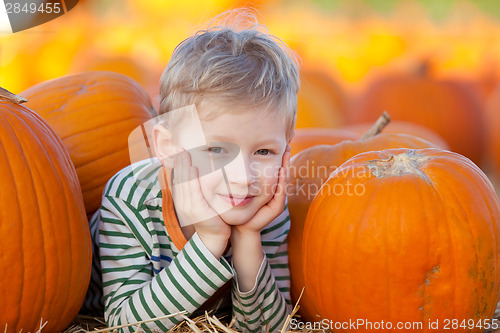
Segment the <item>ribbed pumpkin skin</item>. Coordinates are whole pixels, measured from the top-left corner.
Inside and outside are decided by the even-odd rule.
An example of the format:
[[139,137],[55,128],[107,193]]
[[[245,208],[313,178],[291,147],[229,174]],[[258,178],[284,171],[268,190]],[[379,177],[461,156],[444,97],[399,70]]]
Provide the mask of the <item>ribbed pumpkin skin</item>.
[[484,149],[485,139],[484,135],[485,129],[483,117],[479,102],[463,86],[450,82],[438,81],[423,77],[389,77],[375,82],[364,92],[350,114],[350,123],[370,122],[376,120],[380,113],[385,110],[390,113],[391,119],[399,121],[409,121],[429,128],[437,133],[448,143],[452,150],[468,157],[476,163],[480,163]]
[[79,178],[83,193],[86,210],[89,216],[100,207],[102,192],[107,181],[117,172],[131,163],[128,148],[128,137],[132,130],[153,117],[156,113],[152,107],[150,98],[147,94],[136,82],[124,75],[107,71],[95,71],[64,76],[53,80],[47,81],[31,87],[20,94],[28,99],[26,105],[43,117],[61,138],[69,152]]
[[18,333],[21,329],[25,332],[36,332],[40,327],[40,321],[48,322],[42,332],[58,332],[66,328],[78,312],[84,299],[90,278],[92,254],[89,229],[78,179],[68,153],[61,141],[47,123],[32,111],[24,107],[6,102],[0,102],[0,172],[1,176],[0,189],[0,254],[0,325],[3,331],[7,323],[7,332]]
[[[439,320],[440,331],[444,331],[445,319],[478,320],[492,316],[499,298],[500,244],[500,207],[492,185],[482,171],[468,159],[458,154],[437,149],[394,149],[359,154],[342,165],[333,173],[311,205],[304,230],[304,270],[306,285],[321,315],[336,322],[362,318],[372,322],[391,321],[395,327],[397,322],[423,322],[423,329],[406,330],[414,332],[436,332],[428,327],[428,320]],[[375,165],[388,167],[402,156],[408,156],[407,164],[420,171],[416,173],[399,172],[389,175]],[[347,195],[347,186],[358,189],[357,195]],[[480,328],[469,330],[458,328],[455,332],[483,332]],[[398,163],[399,167],[406,163]]]
[[[350,158],[362,152],[403,147],[410,148],[423,148],[434,147],[432,143],[414,136],[392,133],[381,133],[369,139],[355,141],[347,140],[335,145],[321,145],[312,147],[300,152],[291,158],[290,186],[288,198],[288,205],[291,221],[291,225],[288,237],[288,249],[291,280],[291,289],[292,301],[296,302],[304,285],[302,266],[302,253],[303,231],[307,213],[316,192],[328,178],[331,172]],[[314,308],[314,303],[306,290],[300,302],[301,306],[299,311],[302,317],[309,321],[317,320],[317,314]]]

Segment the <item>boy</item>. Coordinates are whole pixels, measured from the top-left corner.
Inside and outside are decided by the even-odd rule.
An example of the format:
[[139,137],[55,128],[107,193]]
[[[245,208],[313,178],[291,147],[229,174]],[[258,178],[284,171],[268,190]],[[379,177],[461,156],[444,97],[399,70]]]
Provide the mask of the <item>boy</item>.
[[[160,114],[166,115],[168,120],[154,126],[152,138],[157,158],[138,162],[122,170],[109,181],[104,191],[101,208],[91,220],[94,243],[98,243],[99,258],[95,266],[101,270],[105,319],[109,327],[137,322],[186,311],[189,316],[197,310],[208,310],[216,303],[231,304],[236,328],[245,332],[276,331],[281,329],[290,311],[289,278],[286,235],[290,229],[285,190],[288,174],[290,142],[295,122],[297,93],[299,85],[297,63],[287,48],[270,35],[257,31],[255,26],[239,31],[224,25],[200,31],[177,46],[161,78]],[[179,315],[139,325],[144,330],[166,331],[184,319]],[[228,15],[234,25],[249,19],[245,12],[233,11]],[[90,287],[87,302],[99,299],[99,292]],[[93,273],[93,283],[100,284],[99,277]],[[120,330],[132,332],[137,328],[129,327]],[[225,296],[225,290],[230,292],[230,302]]]

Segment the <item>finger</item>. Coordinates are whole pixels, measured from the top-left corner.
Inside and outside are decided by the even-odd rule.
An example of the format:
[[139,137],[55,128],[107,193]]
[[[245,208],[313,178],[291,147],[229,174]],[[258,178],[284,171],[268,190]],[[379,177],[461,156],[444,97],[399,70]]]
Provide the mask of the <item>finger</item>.
[[185,181],[189,180],[189,170],[190,165],[189,161],[187,157],[188,156],[186,151],[184,150],[183,150],[178,154],[179,158],[179,162],[180,161],[179,165],[182,169],[181,172],[182,176],[182,180]]
[[286,151],[284,152],[282,159],[282,166],[285,170],[285,182],[288,183],[289,181],[289,171],[291,155],[290,152]]
[[164,167],[168,169],[172,169],[174,166],[174,161],[172,157],[168,156],[161,159],[161,162]]
[[289,183],[290,179],[290,168],[291,154],[290,152],[286,152],[285,155],[286,155],[283,167],[285,168],[285,179],[287,184]]
[[284,202],[286,195],[286,193],[285,188],[287,184],[287,168],[285,167],[282,168],[282,173],[279,182],[279,187],[280,193],[279,193],[281,197],[280,199],[283,199],[283,203]]
[[183,162],[179,154],[172,155],[173,163],[173,181],[172,179],[173,186],[172,193],[175,200],[175,204],[180,208],[178,209],[183,209],[183,190],[181,185],[185,182],[185,177],[183,173],[184,168],[183,166]]
[[209,218],[209,214],[210,208],[203,194],[201,189],[201,185],[198,178],[199,174],[197,167],[190,167],[190,176],[192,179],[186,183],[187,187],[186,191],[189,196],[189,201],[191,205],[190,209],[197,212],[196,215],[197,216],[196,221],[193,221],[193,223],[200,222]]
[[182,152],[181,153],[184,160],[187,166],[191,166],[192,164],[191,156],[189,152],[190,151],[187,151],[183,149],[182,148]]
[[268,206],[274,209],[277,209],[284,206],[286,198],[285,188],[286,184],[286,172],[284,167],[281,167],[279,171],[279,177],[276,189],[276,191],[272,199],[268,202]]
[[182,226],[183,226],[197,222],[195,217],[196,213],[193,206],[193,196],[191,192],[190,184],[196,180],[186,180],[188,176],[185,175],[185,173],[190,173],[190,167],[179,170],[184,180],[179,182],[175,185],[175,200],[176,210],[181,213],[185,217],[183,221],[181,221]]
[[289,167],[291,158],[291,156],[290,152],[285,152],[283,156],[283,166],[285,167]]
[[286,159],[290,157],[288,156],[291,156],[290,152],[291,148],[288,144],[287,147],[284,153],[283,152],[282,161],[282,165],[284,164]]
[[175,155],[174,156],[174,172],[177,185],[178,184],[185,182],[189,180],[189,169],[191,166],[191,161],[190,156],[188,152],[182,149],[183,150]]
[[193,205],[199,204],[199,197],[195,189],[198,188],[198,191],[201,191],[199,183],[198,174],[198,169],[191,165],[191,157],[188,151],[184,151],[182,157],[185,169],[183,171],[184,176],[183,191],[184,201],[188,210],[193,210],[197,209]]
[[173,177],[174,175],[173,183],[175,184],[179,184],[184,181],[183,180],[183,173],[182,171],[183,169],[181,156],[178,154],[176,154],[172,156],[173,162]]
[[188,172],[189,170],[189,179],[194,180],[198,180],[199,176],[198,168],[194,166],[190,166]]
[[197,173],[193,173],[193,168],[190,153],[182,148],[180,155],[182,162],[183,169],[182,172],[184,182],[183,183],[183,193],[185,201],[188,207],[192,207],[191,205],[192,199],[192,195],[190,189],[190,184],[193,179],[197,180]]
[[[201,193],[201,188],[198,177],[198,171],[196,167],[189,167],[188,173],[189,173],[190,180],[186,182],[186,186],[185,190],[187,198],[185,199],[191,203],[192,203],[200,205],[202,199],[203,201],[204,199]],[[196,207],[191,206],[192,209],[196,209]]]
[[181,175],[179,170],[179,163],[180,163],[179,159],[177,155],[173,155],[172,158],[173,163],[173,167],[172,182],[174,185],[178,183],[178,179],[180,179]]

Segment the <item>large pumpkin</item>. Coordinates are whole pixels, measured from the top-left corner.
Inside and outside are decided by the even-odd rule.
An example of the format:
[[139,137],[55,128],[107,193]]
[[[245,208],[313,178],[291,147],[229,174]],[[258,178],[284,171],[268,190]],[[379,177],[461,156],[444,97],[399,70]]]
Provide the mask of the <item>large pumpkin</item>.
[[89,229],[78,179],[69,155],[60,139],[42,118],[27,108],[8,101],[0,101],[0,172],[2,179],[0,183],[0,257],[0,323],[3,332],[6,324],[6,332],[13,333],[38,331],[41,323],[45,324],[42,332],[58,332],[67,327],[78,312],[85,296],[90,278],[92,254]]
[[488,156],[488,161],[490,164],[490,168],[491,166],[499,177],[500,175],[500,86],[499,84],[492,94],[488,101],[485,114],[486,114],[487,120],[488,132],[487,130],[488,138],[487,142]]
[[318,70],[307,70],[303,69],[300,73],[301,85],[297,98],[297,115],[296,128],[315,128],[319,127],[326,128],[335,128],[341,126],[345,123],[346,103],[346,96],[341,88],[326,72]]
[[[145,63],[141,58],[123,54],[107,54],[96,48],[89,48],[80,52],[76,56],[72,58],[71,67],[68,72],[71,73],[77,73],[93,71],[109,71],[122,74],[132,79],[142,87],[148,86],[159,81],[159,78],[153,77],[152,69],[148,67],[149,63]],[[161,73],[160,69],[157,73]]]
[[391,76],[373,82],[359,98],[350,115],[350,122],[355,123],[375,121],[382,111],[386,110],[390,113],[393,120],[413,122],[431,129],[441,136],[449,145],[452,150],[468,157],[476,163],[480,163],[483,153],[485,140],[484,133],[484,122],[479,101],[471,92],[466,90],[462,85],[451,82],[438,81],[426,76]]
[[[404,134],[392,133],[379,133],[387,124],[389,120],[387,113],[383,115],[361,139],[355,141],[347,140],[335,145],[319,145],[304,150],[295,155],[291,160],[290,185],[288,198],[291,226],[288,237],[289,262],[291,278],[291,289],[292,301],[296,302],[304,285],[302,266],[302,241],[304,224],[309,207],[319,189],[335,169],[350,158],[360,153],[368,151],[402,147],[413,148],[420,148],[435,147],[432,143],[417,137]],[[300,313],[303,318],[308,321],[313,321],[318,319],[316,310],[314,308],[314,302],[309,296],[308,290],[306,290],[300,301],[301,306]]]
[[[310,208],[304,230],[303,248],[304,270],[306,287],[322,317],[335,322],[355,321],[359,319],[379,325],[384,320],[386,329],[371,329],[367,326],[337,331],[356,332],[386,332],[390,323],[395,331],[398,321],[405,324],[422,323],[421,327],[405,330],[411,332],[427,332],[446,331],[446,325],[455,332],[483,332],[485,327],[479,327],[479,321],[492,317],[499,299],[500,241],[500,205],[491,183],[480,169],[468,159],[459,154],[438,149],[395,149],[363,153],[354,157],[335,170],[315,198]],[[439,329],[429,327],[429,322],[439,322]]]
[[128,148],[128,136],[137,127],[153,117],[156,113],[152,107],[150,98],[146,93],[135,81],[124,75],[112,72],[102,71],[95,71],[64,76],[59,78],[41,83],[30,88],[21,94],[29,99],[27,105],[43,117],[62,139],[69,152],[77,172],[83,192],[87,214],[91,215],[100,205],[103,188],[109,179],[117,172],[131,163]]

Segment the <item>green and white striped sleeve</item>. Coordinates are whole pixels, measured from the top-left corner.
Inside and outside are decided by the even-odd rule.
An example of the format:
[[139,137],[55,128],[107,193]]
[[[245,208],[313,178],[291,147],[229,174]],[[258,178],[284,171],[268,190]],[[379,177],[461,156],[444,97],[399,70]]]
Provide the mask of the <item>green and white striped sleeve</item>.
[[236,327],[243,332],[276,332],[281,329],[285,322],[288,314],[291,313],[290,284],[287,249],[287,237],[290,226],[290,220],[287,205],[282,214],[261,231],[261,240],[265,254],[256,278],[256,282],[251,291],[243,292],[239,290],[236,275],[234,279],[232,296],[233,314],[236,319]]
[[[118,198],[105,196],[101,204],[100,253],[105,309],[105,318],[109,327],[151,319],[186,310],[190,314],[198,308],[218,289],[233,277],[232,268],[222,256],[218,261],[207,249],[196,233],[191,238],[180,252],[173,258],[168,266],[158,272],[153,271],[152,258],[150,258],[151,248],[159,244],[153,244],[150,232],[143,221],[145,213],[133,207],[128,203]],[[171,318],[140,325],[144,329],[149,330],[166,331],[182,320],[179,315]],[[121,332],[134,332],[138,327],[130,327],[121,330]]]

